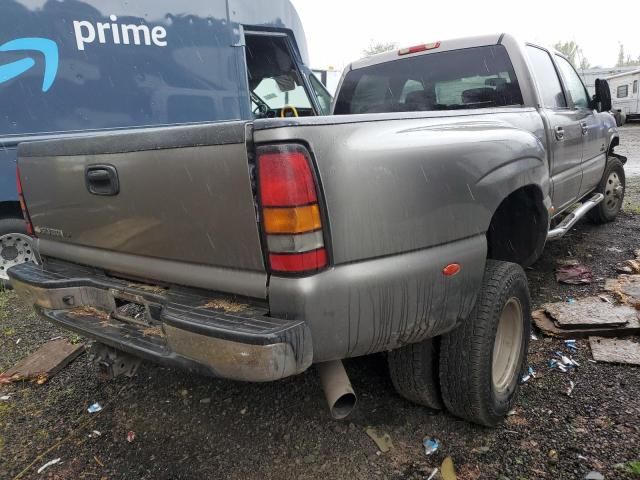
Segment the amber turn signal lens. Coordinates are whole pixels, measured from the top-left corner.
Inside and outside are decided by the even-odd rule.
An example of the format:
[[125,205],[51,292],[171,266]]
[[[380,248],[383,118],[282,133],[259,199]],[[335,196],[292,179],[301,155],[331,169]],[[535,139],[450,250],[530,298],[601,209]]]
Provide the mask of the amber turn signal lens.
[[265,232],[268,234],[293,234],[309,232],[320,229],[322,227],[319,208],[317,204],[300,207],[282,208],[264,208],[264,220]]

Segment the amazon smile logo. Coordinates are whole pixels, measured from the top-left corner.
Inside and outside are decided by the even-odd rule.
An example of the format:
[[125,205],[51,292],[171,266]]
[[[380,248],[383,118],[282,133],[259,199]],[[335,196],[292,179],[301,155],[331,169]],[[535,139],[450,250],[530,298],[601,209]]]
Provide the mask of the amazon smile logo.
[[32,57],[33,53],[39,54],[43,57],[44,67],[42,87],[42,92],[46,92],[50,89],[54,82],[57,74],[59,61],[58,46],[54,41],[44,38],[32,37],[34,38],[21,38],[12,40],[0,45],[0,52],[17,52],[24,51],[26,57],[7,64],[0,65],[0,84],[8,81],[21,75],[35,66],[36,60]]

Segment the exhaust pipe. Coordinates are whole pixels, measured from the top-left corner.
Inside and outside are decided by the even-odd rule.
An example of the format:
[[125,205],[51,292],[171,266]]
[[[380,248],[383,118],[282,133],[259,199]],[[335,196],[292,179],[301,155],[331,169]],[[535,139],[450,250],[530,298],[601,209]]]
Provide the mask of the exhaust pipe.
[[331,414],[334,419],[343,419],[349,415],[355,407],[357,399],[346,372],[343,365],[342,361],[336,360],[317,364],[317,368],[319,373],[321,382]]

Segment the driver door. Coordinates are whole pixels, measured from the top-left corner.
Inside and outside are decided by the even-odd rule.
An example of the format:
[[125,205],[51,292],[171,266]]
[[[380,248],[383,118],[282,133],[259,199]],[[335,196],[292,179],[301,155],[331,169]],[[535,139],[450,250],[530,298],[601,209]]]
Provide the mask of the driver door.
[[547,135],[546,143],[549,160],[550,175],[552,186],[552,202],[558,212],[576,201],[579,195],[582,179],[582,146],[581,114],[570,107],[556,68],[548,51],[533,45],[527,45],[526,49],[538,89],[541,104],[539,111],[545,122]]
[[607,139],[605,127],[598,121],[597,112],[591,107],[587,90],[572,65],[563,57],[555,54],[555,59],[567,89],[572,101],[572,109],[580,123],[582,142],[582,181],[579,196],[582,197],[595,189],[600,181],[606,165],[607,155]]

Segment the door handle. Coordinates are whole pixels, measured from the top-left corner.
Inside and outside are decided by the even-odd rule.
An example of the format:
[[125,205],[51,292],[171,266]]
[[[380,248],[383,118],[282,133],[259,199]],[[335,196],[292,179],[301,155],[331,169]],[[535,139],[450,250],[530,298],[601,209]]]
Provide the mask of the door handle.
[[559,126],[555,128],[555,136],[558,141],[563,141],[565,137],[565,132],[563,127]]
[[586,122],[581,122],[582,135],[586,135],[588,132],[588,126]]
[[91,194],[105,196],[111,196],[119,194],[119,181],[117,171],[113,165],[88,165],[85,171],[85,180],[87,189]]

